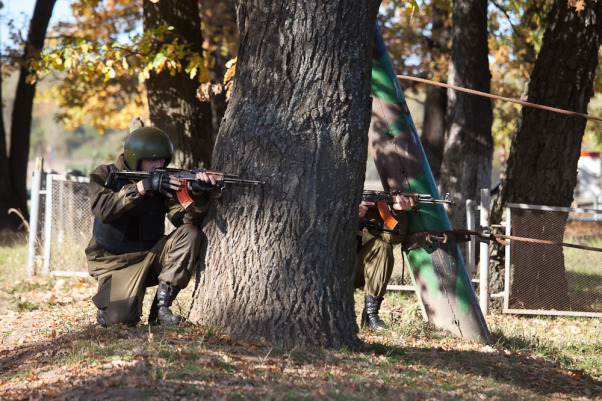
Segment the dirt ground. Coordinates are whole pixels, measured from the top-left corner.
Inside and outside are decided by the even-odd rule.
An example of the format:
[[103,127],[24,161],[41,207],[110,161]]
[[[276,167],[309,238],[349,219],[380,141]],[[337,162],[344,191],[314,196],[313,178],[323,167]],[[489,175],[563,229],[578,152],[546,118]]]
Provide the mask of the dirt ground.
[[[181,399],[168,397],[149,398],[143,389],[151,386],[161,388],[161,383],[148,375],[144,360],[140,358],[133,358],[130,362],[120,359],[107,362],[87,362],[81,360],[77,349],[70,349],[69,344],[87,337],[94,339],[96,333],[103,337],[95,317],[96,309],[90,300],[96,289],[96,284],[92,279],[58,280],[49,289],[47,280],[34,278],[26,282],[33,289],[17,294],[0,289],[0,400],[126,400],[149,399]],[[116,336],[128,337],[132,334],[125,329]],[[176,389],[167,389],[167,394],[173,394]],[[163,329],[154,329],[160,337]],[[15,307],[32,309],[15,311]],[[61,359],[60,365],[54,362]]]
[[[420,323],[398,340],[403,347],[389,346],[393,340],[387,335],[362,333],[363,340],[373,343],[371,351],[354,353],[317,350],[306,353],[293,350],[283,352],[262,343],[229,340],[189,324],[177,328],[145,325],[135,328],[118,327],[102,329],[97,326],[91,297],[97,287],[91,279],[55,280],[33,279],[20,284],[19,290],[0,288],[0,299],[11,306],[0,311],[0,400],[160,400],[293,399],[371,399],[377,401],[395,398],[407,400],[437,399],[554,400],[602,400],[596,393],[602,394],[601,381],[581,369],[562,369],[558,364],[515,351],[493,348],[487,345],[453,340],[435,333],[427,334]],[[387,305],[382,314],[399,316],[410,313],[399,305]],[[181,294],[181,303],[188,306],[193,291],[191,286]],[[178,376],[168,376],[170,366],[179,365]],[[505,392],[511,397],[501,399],[498,394]],[[193,365],[187,374],[186,364]],[[361,311],[361,305],[356,305],[356,312]]]

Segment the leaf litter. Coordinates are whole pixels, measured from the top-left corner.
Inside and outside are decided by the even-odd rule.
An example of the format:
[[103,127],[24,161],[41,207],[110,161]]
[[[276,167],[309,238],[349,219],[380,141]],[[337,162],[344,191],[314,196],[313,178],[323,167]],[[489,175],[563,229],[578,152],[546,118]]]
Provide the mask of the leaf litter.
[[[0,308],[0,399],[23,400],[51,399],[64,400],[170,400],[287,399],[458,400],[550,400],[602,400],[602,370],[598,367],[585,368],[569,360],[561,363],[556,355],[543,355],[534,344],[541,340],[551,344],[565,344],[582,333],[600,331],[600,320],[552,319],[524,319],[494,314],[486,318],[495,340],[493,345],[464,341],[434,330],[412,311],[417,309],[411,296],[400,306],[395,294],[388,294],[381,315],[386,316],[392,329],[381,332],[362,329],[359,334],[364,346],[359,350],[287,349],[257,341],[230,339],[214,329],[186,323],[178,327],[151,326],[99,328],[95,321],[95,309],[91,301],[97,285],[90,279],[67,279],[51,280],[35,279],[0,289],[0,298],[11,301],[12,309]],[[192,298],[192,285],[179,296],[179,306],[185,314]],[[540,339],[529,331],[535,327],[544,333],[553,333],[553,339]],[[355,303],[358,320],[362,305],[360,301]]]

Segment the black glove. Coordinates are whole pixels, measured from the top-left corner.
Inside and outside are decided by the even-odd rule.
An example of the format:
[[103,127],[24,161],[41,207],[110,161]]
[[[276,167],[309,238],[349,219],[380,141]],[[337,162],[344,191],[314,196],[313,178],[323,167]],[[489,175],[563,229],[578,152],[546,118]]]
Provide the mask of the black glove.
[[192,183],[191,187],[192,191],[197,192],[202,192],[211,191],[215,189],[217,187],[210,183],[200,180],[196,180]]
[[159,192],[165,195],[170,194],[171,190],[171,186],[170,181],[169,174],[164,172],[151,172],[149,176],[142,180],[143,186],[145,192]]

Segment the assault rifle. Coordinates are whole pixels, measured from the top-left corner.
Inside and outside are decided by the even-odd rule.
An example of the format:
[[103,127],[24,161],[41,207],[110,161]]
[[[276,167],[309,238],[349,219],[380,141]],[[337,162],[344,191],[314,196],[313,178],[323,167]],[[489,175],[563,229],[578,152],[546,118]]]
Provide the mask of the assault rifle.
[[452,204],[455,202],[449,197],[449,193],[446,193],[445,199],[436,199],[431,196],[433,195],[427,194],[405,192],[397,190],[387,191],[363,190],[362,201],[375,202],[384,202],[391,203],[395,201],[395,195],[402,195],[408,197],[413,197],[417,203],[444,204]]
[[397,232],[398,225],[398,221],[392,214],[387,204],[395,201],[395,196],[400,195],[414,198],[416,203],[429,203],[433,204],[448,203],[455,203],[449,197],[447,193],[445,199],[436,199],[431,196],[432,195],[426,194],[405,192],[397,190],[387,191],[363,190],[362,200],[375,203],[386,226],[382,228],[385,230],[389,230],[392,232]]
[[[161,169],[155,169],[153,173],[165,173],[182,181],[186,181],[186,185],[184,185],[175,193],[178,199],[184,208],[187,208],[193,201],[188,191],[188,182],[192,182],[196,181],[196,173],[203,171],[208,175],[214,177],[216,181],[221,185],[217,187],[221,190],[226,184],[253,185],[264,184],[264,181],[243,179],[239,175],[235,174],[218,171],[202,169],[189,170],[187,169],[165,168]],[[105,184],[106,187],[111,187],[114,181],[118,179],[126,179],[136,181],[146,178],[152,174],[152,172],[123,170],[121,171],[111,170]],[[208,184],[204,189],[209,190],[216,188]]]

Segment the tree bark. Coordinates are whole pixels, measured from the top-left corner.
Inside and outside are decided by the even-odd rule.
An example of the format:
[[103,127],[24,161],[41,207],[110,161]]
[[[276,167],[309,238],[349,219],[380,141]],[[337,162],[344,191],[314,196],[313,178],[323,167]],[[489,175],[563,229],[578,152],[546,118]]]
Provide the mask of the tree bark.
[[[197,79],[191,79],[188,73],[183,70],[172,75],[169,71],[165,70],[157,74],[152,72],[146,82],[148,95],[151,124],[163,130],[172,138],[176,152],[174,163],[180,167],[189,168],[201,166],[209,167],[211,163],[211,156],[215,140],[212,124],[211,106],[209,102],[201,102],[197,99],[196,94],[199,83]],[[162,25],[174,27],[172,33],[177,36],[180,44],[188,44],[191,50],[203,55],[201,24],[198,0],[161,1],[154,3],[149,0],[144,0],[143,4],[144,12],[144,29],[148,30]]]
[[[455,203],[448,213],[453,229],[465,227],[466,208],[465,203],[466,199],[480,199],[480,188],[489,188],[491,179],[491,163],[493,151],[493,141],[491,132],[492,110],[490,99],[451,90],[448,93],[448,131],[443,156],[440,187],[442,192],[449,192]],[[453,85],[489,93],[491,75],[489,69],[488,57],[486,0],[456,0],[453,5],[452,46],[448,82]]]
[[[424,122],[421,137],[421,141],[434,178],[435,182],[439,182],[445,139],[447,104],[447,89],[431,85],[427,85],[424,112]],[[436,60],[440,59],[441,55],[449,53],[449,47],[448,43],[451,35],[451,29],[446,23],[448,20],[448,12],[435,1],[432,7],[432,15],[431,19],[432,27],[432,33],[428,43],[430,58],[433,65],[438,65]],[[440,71],[435,71],[435,75],[439,75]]]
[[0,165],[2,173],[0,180],[0,229],[17,230],[22,222],[20,218],[13,214],[8,214],[8,209],[13,208],[20,210],[25,219],[29,218],[27,203],[27,171],[29,156],[31,122],[36,83],[27,83],[27,76],[30,74],[27,63],[30,59],[40,57],[49,23],[56,0],[37,0],[30,24],[27,40],[23,54],[11,119],[10,146],[8,154],[4,129],[2,129],[2,138],[0,142]]
[[342,0],[271,2],[267,0],[238,0],[237,9],[240,42],[234,88],[215,148],[214,163],[217,168],[264,180],[264,185],[250,189],[230,187],[208,214],[205,232],[210,240],[197,282],[190,318],[194,323],[212,323],[234,338],[261,339],[286,346],[356,347],[358,343],[352,288],[355,257],[355,233],[358,224],[357,209],[360,200],[367,157],[367,134],[370,118],[370,89],[372,42],[378,2]]
[[[492,222],[501,221],[507,203],[520,203],[567,207],[571,204],[577,177],[577,164],[580,154],[581,143],[586,123],[585,119],[523,106],[519,125],[513,139],[503,180],[492,211]],[[586,113],[589,101],[593,94],[593,82],[597,66],[602,33],[602,2],[588,2],[585,11],[577,12],[572,8],[568,8],[564,0],[556,0],[550,13],[549,21],[527,90],[527,101],[534,103],[582,113]],[[563,263],[560,268],[550,269],[544,264],[533,263],[533,268],[539,276],[538,285],[542,287],[537,292],[544,294],[554,290],[558,293],[564,293],[567,286]],[[490,286],[494,292],[502,287],[503,268],[503,249],[493,246],[490,270],[493,274]],[[562,248],[557,248],[555,258],[563,258]],[[557,237],[562,238],[562,228]],[[565,307],[569,300],[565,297]]]

